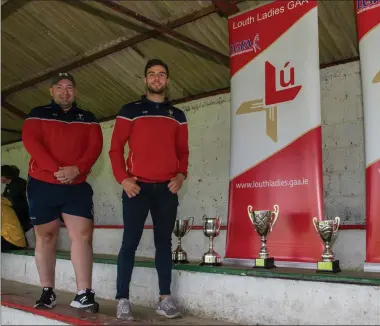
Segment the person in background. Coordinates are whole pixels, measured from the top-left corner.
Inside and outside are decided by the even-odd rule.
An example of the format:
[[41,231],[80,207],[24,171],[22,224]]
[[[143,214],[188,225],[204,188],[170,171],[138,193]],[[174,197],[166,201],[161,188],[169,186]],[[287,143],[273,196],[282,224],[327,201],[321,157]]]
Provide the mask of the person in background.
[[26,117],[22,130],[22,138],[25,148],[31,157],[29,164],[29,176],[27,191],[31,220],[34,226],[36,238],[35,258],[41,284],[43,288],[41,296],[35,304],[35,308],[53,308],[56,304],[56,296],[54,292],[56,256],[56,245],[61,217],[64,221],[71,241],[71,260],[74,268],[78,292],[70,306],[76,308],[82,308],[88,311],[99,312],[99,305],[95,300],[95,293],[92,289],[93,250],[92,246],[94,213],[93,208],[93,191],[91,185],[86,182],[88,176],[101,153],[103,144],[103,135],[99,124],[94,114],[79,108],[75,102],[76,84],[72,75],[68,73],[60,73],[52,77],[50,92],[52,99],[50,104],[34,108]]
[[[145,81],[147,92],[139,101],[124,105],[117,116],[112,136],[109,154],[114,176],[124,190],[122,194],[123,209],[124,232],[117,264],[117,318],[129,320],[133,319],[131,305],[129,298],[129,288],[134,264],[135,252],[139,244],[144,228],[145,221],[150,210],[153,222],[154,241],[156,250],[155,263],[158,275],[159,288],[160,292],[156,312],[168,318],[173,318],[182,316],[177,304],[171,295],[172,259],[171,253],[172,247],[172,233],[177,215],[178,199],[178,192],[181,188],[187,176],[189,151],[188,146],[188,131],[187,120],[184,112],[173,106],[165,96],[165,91],[169,83],[169,70],[167,65],[159,59],[151,59],[145,67]],[[129,152],[127,162],[124,161],[124,145],[129,142]]]
[[24,231],[16,214],[9,199],[2,196],[1,207],[1,252],[6,252],[10,250],[17,250],[26,248],[27,244],[25,235]]
[[24,231],[25,232],[29,231],[33,227],[30,220],[29,215],[29,211],[28,202],[26,196],[26,189],[27,181],[19,176],[20,170],[16,166],[12,165],[2,165],[1,170],[1,182],[6,185],[2,196],[6,198],[10,201],[13,208],[19,220]]

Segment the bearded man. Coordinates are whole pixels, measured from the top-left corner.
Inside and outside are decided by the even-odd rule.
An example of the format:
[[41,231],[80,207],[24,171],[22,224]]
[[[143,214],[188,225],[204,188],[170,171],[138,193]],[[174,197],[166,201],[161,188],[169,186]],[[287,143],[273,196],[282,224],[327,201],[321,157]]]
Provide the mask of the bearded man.
[[[156,312],[168,318],[174,318],[182,315],[170,291],[172,268],[172,246],[171,237],[177,215],[178,199],[178,192],[181,188],[187,176],[189,151],[188,146],[188,128],[185,114],[180,109],[173,107],[164,94],[169,84],[169,70],[167,65],[159,59],[152,59],[145,66],[145,76],[146,94],[138,101],[124,105],[117,116],[112,136],[109,154],[115,179],[124,188],[122,192],[124,232],[121,247],[118,257],[117,276],[117,319],[133,320],[131,305],[129,298],[129,288],[134,264],[135,252],[139,244],[144,228],[145,221],[150,210],[153,223],[154,242],[156,250],[155,261],[160,292]],[[128,159],[124,160],[124,148],[127,141],[129,145]]]
[[71,303],[71,307],[83,309],[92,312],[99,312],[99,305],[95,300],[95,293],[92,288],[93,250],[92,246],[94,217],[93,204],[93,190],[91,185],[86,181],[102,150],[103,142],[102,130],[94,114],[77,106],[75,99],[77,93],[76,84],[73,76],[65,71],[52,77],[50,90],[51,102],[47,105],[37,107],[31,110],[24,122],[22,130],[22,138],[25,149],[30,155],[28,175],[28,183],[26,187],[30,219],[34,227],[36,238],[35,259],[42,288],[42,294],[35,304],[35,308],[53,308],[56,304],[55,283],[56,247],[60,226],[60,220],[64,220],[71,242],[71,260],[74,268],[78,292]]

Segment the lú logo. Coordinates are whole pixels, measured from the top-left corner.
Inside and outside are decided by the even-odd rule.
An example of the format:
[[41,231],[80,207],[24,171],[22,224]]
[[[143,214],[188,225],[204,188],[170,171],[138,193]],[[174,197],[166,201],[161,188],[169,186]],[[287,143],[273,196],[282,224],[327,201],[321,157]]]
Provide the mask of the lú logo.
[[[278,90],[276,86],[276,69],[270,62],[266,61],[265,64],[265,106],[264,105],[263,99],[259,99],[243,102],[238,108],[236,113],[237,115],[264,111],[266,112],[266,133],[274,142],[278,142],[278,124],[277,120],[278,106],[273,104],[278,104],[293,100],[301,90],[302,86],[294,86],[295,82],[295,72],[294,67],[289,67],[289,61],[284,65],[284,69],[280,70],[280,85],[283,89]],[[289,69],[289,76],[288,81],[285,81],[285,68]],[[273,105],[275,106],[267,107],[269,105]]]

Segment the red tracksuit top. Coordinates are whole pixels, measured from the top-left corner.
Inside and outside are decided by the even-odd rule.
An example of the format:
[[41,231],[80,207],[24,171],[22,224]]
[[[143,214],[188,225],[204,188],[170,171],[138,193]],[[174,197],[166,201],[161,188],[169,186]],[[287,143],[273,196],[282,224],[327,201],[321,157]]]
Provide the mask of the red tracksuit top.
[[62,184],[55,178],[54,173],[58,171],[59,167],[70,166],[77,166],[81,174],[76,178],[72,184],[77,184],[86,181],[88,175],[101,153],[103,144],[103,135],[99,124],[95,116],[91,113],[81,109],[74,103],[72,108],[65,113],[56,102],[51,102],[49,105],[33,108],[26,118],[22,130],[22,138],[24,146],[31,157],[29,164],[29,175],[34,178],[46,182],[56,184]]
[[[164,182],[169,180],[174,177],[179,173],[183,173],[187,177],[189,152],[188,145],[188,127],[185,113],[181,110],[172,106],[167,99],[162,103],[151,102],[144,95],[140,101],[130,103],[123,106],[117,116],[112,136],[109,154],[114,175],[119,184],[125,179],[134,176],[139,180],[145,182]],[[124,148],[127,141],[129,145],[129,151],[127,160],[125,162],[124,153]]]

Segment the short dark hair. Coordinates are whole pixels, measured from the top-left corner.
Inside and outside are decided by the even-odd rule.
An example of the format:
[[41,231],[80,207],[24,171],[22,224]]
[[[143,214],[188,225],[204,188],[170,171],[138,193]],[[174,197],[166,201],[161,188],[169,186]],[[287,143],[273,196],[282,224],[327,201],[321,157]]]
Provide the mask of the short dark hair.
[[169,75],[169,70],[168,65],[161,60],[159,59],[150,59],[147,63],[145,67],[144,74],[145,78],[147,75],[147,73],[148,69],[154,66],[158,66],[156,65],[163,66],[165,69],[168,77]]
[[16,166],[12,165],[13,166],[7,165],[2,165],[1,168],[1,176],[4,177],[11,179],[17,178],[19,175],[20,171]]

